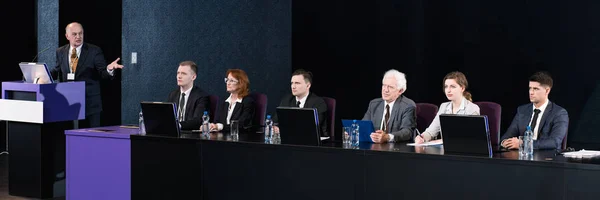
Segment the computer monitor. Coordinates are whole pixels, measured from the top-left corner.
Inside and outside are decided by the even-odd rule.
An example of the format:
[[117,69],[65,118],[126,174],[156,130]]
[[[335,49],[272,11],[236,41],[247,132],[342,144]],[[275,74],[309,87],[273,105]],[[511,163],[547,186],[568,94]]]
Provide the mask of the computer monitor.
[[[359,142],[373,142],[370,136],[372,134],[371,133],[375,132],[373,123],[369,120],[357,120],[357,124],[359,125]],[[343,128],[344,127],[352,127],[353,121],[354,120],[346,119],[342,119]]]
[[42,84],[53,83],[54,81],[45,63],[36,63],[21,62],[19,65],[24,78],[26,83]]
[[312,145],[319,145],[321,144],[318,120],[318,113],[316,108],[281,107],[277,107],[276,112],[277,112],[281,141],[282,144]]
[[176,113],[176,107],[174,103],[170,102],[141,102],[141,107],[143,116],[146,135],[167,136],[172,137],[179,137],[180,133],[180,129]]
[[470,155],[492,157],[493,155],[493,151],[490,140],[488,121],[487,116],[481,115],[465,115],[441,114],[439,117],[443,142],[444,154],[449,154]]

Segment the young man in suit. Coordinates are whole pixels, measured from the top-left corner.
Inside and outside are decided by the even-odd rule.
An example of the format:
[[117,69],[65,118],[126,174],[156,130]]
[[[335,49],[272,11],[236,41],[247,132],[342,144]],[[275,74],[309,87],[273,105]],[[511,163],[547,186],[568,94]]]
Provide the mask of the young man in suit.
[[123,65],[118,64],[119,58],[107,65],[101,48],[92,44],[82,42],[84,34],[82,25],[76,22],[66,25],[66,37],[70,44],[59,47],[56,51],[56,63],[55,67],[51,69],[52,76],[56,79],[62,82],[69,81],[84,81],[86,86],[85,88],[86,102],[86,119],[80,125],[80,127],[96,127],[100,126],[102,106],[100,83],[100,78],[111,79],[114,77],[114,70],[123,68]]
[[[323,99],[310,91],[312,83],[312,73],[302,69],[298,69],[292,74],[291,81],[291,87],[292,93],[285,96],[282,99],[279,106],[282,107],[289,107],[312,108],[316,108],[318,113],[319,123],[321,135],[324,137],[329,136],[327,128],[327,105]],[[276,113],[273,117],[274,123],[278,123],[278,119]],[[274,126],[273,129],[275,133],[279,133],[279,129],[278,126]]]
[[549,101],[548,96],[553,85],[553,80],[549,74],[545,72],[537,72],[529,78],[529,99],[532,102],[518,107],[517,112],[511,124],[501,139],[501,146],[510,149],[518,149],[521,142],[517,137],[526,131],[527,126],[530,126],[533,132],[533,145],[534,149],[561,149],[562,141],[566,136],[568,128],[568,124],[569,120],[567,111],[563,108],[553,102]]
[[396,70],[393,69],[386,72],[382,81],[382,98],[378,98],[371,101],[367,110],[362,120],[371,120],[376,131],[370,135],[371,139],[376,143],[381,143],[405,141],[412,139],[414,129],[416,128],[416,105],[414,101],[402,95],[406,90],[406,80],[404,74]]
[[181,129],[184,130],[188,130],[199,129],[202,123],[203,112],[208,110],[210,101],[209,98],[209,94],[204,91],[199,87],[194,85],[194,81],[197,77],[197,65],[192,61],[184,61],[179,64],[177,72],[177,85],[180,86],[169,94],[168,101],[176,104],[178,117]]

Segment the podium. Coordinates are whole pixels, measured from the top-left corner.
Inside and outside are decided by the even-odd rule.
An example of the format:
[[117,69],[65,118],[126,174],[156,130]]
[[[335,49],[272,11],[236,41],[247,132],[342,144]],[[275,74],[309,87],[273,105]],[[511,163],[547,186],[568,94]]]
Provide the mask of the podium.
[[64,195],[65,191],[65,130],[73,129],[73,120],[81,120],[85,118],[85,82],[72,82],[40,84],[25,83],[21,81],[2,82],[2,99],[0,99],[0,120],[7,121],[9,164],[9,195],[39,198],[51,198]]

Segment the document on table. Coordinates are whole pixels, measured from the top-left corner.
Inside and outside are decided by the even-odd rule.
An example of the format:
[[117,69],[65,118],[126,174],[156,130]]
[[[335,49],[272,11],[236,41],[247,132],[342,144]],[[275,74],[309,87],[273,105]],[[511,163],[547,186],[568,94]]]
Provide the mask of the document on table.
[[582,149],[584,150],[569,152],[563,153],[564,158],[565,157],[572,158],[589,158],[596,157],[600,156],[600,151],[594,151],[588,150]]
[[411,146],[432,146],[441,145],[443,144],[443,140],[441,139],[437,139],[439,140],[434,140],[427,142],[419,144],[413,143],[409,143],[406,145]]

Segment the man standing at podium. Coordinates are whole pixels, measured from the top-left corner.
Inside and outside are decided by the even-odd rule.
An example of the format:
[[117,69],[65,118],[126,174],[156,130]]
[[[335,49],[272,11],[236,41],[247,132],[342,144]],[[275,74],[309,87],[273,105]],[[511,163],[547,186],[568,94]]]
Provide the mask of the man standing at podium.
[[84,38],[84,33],[82,25],[76,22],[66,25],[66,37],[70,44],[59,47],[56,51],[56,63],[55,67],[51,69],[52,76],[56,79],[62,82],[69,81],[84,81],[86,86],[85,92],[86,96],[86,119],[80,124],[80,128],[85,127],[96,127],[100,126],[102,106],[100,83],[100,78],[111,79],[114,77],[114,70],[123,68],[123,65],[118,64],[119,58],[107,65],[101,48],[92,44],[82,42]]

